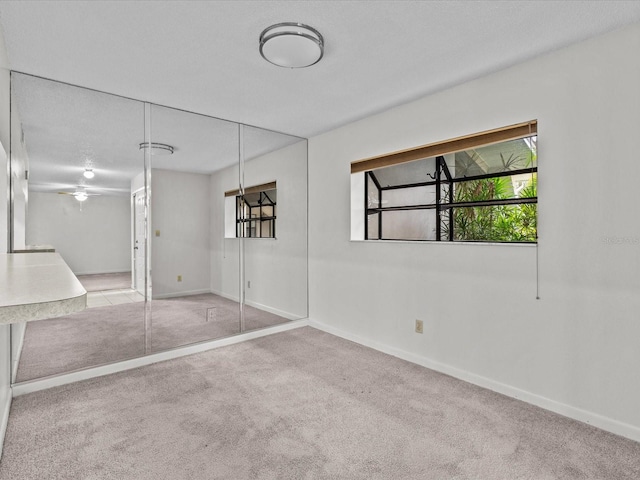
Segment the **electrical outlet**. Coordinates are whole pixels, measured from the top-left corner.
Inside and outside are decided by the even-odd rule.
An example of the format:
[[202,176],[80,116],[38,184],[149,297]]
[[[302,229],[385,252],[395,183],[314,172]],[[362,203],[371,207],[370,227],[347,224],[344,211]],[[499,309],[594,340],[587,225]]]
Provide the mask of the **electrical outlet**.
[[177,278],[177,282],[182,282],[182,275],[178,275]]
[[160,230],[155,230],[155,235],[156,237],[160,237]]
[[248,281],[247,284],[248,288],[251,288],[251,281]]
[[421,320],[417,320],[416,318],[415,323],[415,332],[418,333],[422,334],[423,332],[423,321]]

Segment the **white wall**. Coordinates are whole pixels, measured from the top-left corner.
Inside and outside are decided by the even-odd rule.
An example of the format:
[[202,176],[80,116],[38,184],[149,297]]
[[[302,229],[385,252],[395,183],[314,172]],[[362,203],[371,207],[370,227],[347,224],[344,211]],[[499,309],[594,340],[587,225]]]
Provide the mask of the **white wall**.
[[16,381],[18,367],[23,347],[27,324],[28,323],[24,322],[11,324],[11,377],[12,383]]
[[76,275],[87,274],[124,272],[130,271],[131,239],[130,200],[129,196],[91,196],[84,202],[78,202],[73,196],[54,193],[30,192],[27,231],[27,243],[32,244],[45,244],[52,245]]
[[144,171],[143,171],[131,179],[131,192],[132,194],[137,191],[143,188],[144,188]]
[[211,284],[210,289],[214,293],[228,297],[237,301],[240,297],[239,288],[239,266],[240,258],[238,238],[225,238],[225,198],[224,193],[238,188],[239,167],[235,165],[214,173],[210,177],[210,264]]
[[[210,273],[209,232],[210,212],[209,197],[210,179],[208,175],[178,172],[152,168],[151,177],[151,201],[152,223],[151,233],[153,298],[161,298],[179,295],[210,292]],[[178,274],[182,276],[182,282],[177,281]],[[155,235],[159,229],[160,235]]]
[[[247,304],[271,311],[291,319],[307,318],[307,182],[306,142],[302,141],[245,163],[245,186],[259,185],[273,181],[277,182],[276,239],[245,239],[245,299]],[[225,239],[224,192],[238,188],[238,167],[231,167],[212,175],[211,184],[211,250],[212,291],[237,299],[239,295],[238,279],[239,239],[233,238]]]
[[[519,65],[309,139],[310,213],[310,319],[326,329],[595,424],[640,440],[640,383],[638,379],[640,324],[640,224],[637,213],[640,202],[638,147],[640,124],[640,24],[556,52]],[[521,122],[538,119],[539,201],[539,272],[540,300],[536,300],[536,246],[350,242],[350,161]],[[424,335],[414,333],[414,319],[424,319]]]
[[13,249],[24,249],[26,241],[26,224],[28,220],[28,213],[27,212],[29,195],[27,174],[29,167],[29,161],[26,148],[22,134],[21,121],[19,113],[15,105],[11,109],[11,123],[13,127],[11,134],[10,160],[11,164],[11,176],[13,192]]

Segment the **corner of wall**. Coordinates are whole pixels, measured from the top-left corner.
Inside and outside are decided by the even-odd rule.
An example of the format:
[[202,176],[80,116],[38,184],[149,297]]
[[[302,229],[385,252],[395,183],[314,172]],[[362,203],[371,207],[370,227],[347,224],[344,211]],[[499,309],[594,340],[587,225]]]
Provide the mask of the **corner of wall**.
[[10,342],[10,325],[4,324],[0,326],[0,458],[2,454],[2,448],[8,423],[9,414],[12,396],[11,384],[11,365]]
[[465,370],[430,359],[425,356],[406,351],[381,342],[371,340],[314,320],[309,320],[309,326],[325,332],[418,365],[453,377],[472,384],[533,405],[558,414],[593,426],[612,433],[640,442],[640,428],[611,418],[542,396]]
[[12,400],[11,389],[8,389],[8,394],[6,394],[4,399],[0,399],[0,459],[1,461],[3,450],[5,437],[7,429],[10,409]]

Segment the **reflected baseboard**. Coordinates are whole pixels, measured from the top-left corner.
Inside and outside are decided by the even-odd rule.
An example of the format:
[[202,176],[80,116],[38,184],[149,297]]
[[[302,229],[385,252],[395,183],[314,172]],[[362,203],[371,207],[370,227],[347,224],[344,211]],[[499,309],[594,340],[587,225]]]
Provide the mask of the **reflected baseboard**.
[[255,302],[249,300],[245,300],[246,305],[253,307],[257,309],[271,313],[285,318],[289,320],[296,320],[301,318],[301,315],[298,315],[281,310],[274,308]]
[[[298,315],[288,312],[271,307],[260,303],[245,299],[245,304],[254,308],[270,313],[280,316],[289,320],[297,320],[306,317],[306,314],[302,315]],[[221,292],[213,290],[209,292],[222,297],[236,302],[240,301],[238,297]]]
[[75,272],[74,273],[75,276],[96,275],[110,274],[121,273],[130,273],[130,267],[127,269],[113,269],[105,270],[101,269],[98,271]]
[[198,295],[202,294],[215,293],[210,291],[209,289],[202,289],[198,290],[187,291],[177,292],[172,292],[168,293],[158,294],[152,293],[152,300],[162,299],[166,299],[180,297]]
[[103,365],[91,367],[71,372],[23,382],[12,385],[12,396],[14,397],[76,382],[120,372],[160,362],[211,350],[286,331],[308,326],[309,320],[305,318],[247,332],[237,334],[222,338],[179,347],[156,353],[152,353],[141,357]]

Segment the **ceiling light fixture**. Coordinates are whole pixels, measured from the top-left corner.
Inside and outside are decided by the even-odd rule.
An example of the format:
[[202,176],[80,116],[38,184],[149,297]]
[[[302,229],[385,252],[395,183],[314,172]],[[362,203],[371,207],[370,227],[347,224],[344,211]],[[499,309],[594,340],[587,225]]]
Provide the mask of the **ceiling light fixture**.
[[83,175],[85,178],[90,179],[94,178],[95,174],[92,169],[88,168],[86,168],[83,174]]
[[323,57],[324,49],[324,40],[321,34],[313,28],[303,24],[292,22],[286,22],[273,25],[265,29],[260,35],[260,53],[265,60],[277,66],[288,68],[304,68],[315,64]]
[[149,142],[144,142],[139,144],[139,149],[142,150],[151,147],[150,151],[152,155],[170,155],[174,153],[174,147],[165,144]]

